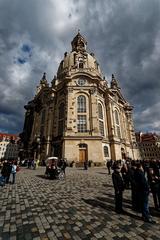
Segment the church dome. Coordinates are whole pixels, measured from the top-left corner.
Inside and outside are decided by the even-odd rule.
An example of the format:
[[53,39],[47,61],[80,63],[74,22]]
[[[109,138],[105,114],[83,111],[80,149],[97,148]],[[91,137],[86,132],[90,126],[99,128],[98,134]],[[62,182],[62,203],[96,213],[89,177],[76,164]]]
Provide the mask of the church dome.
[[84,37],[83,38],[79,32],[78,33],[74,38],[71,43],[72,47],[72,51],[69,53],[65,52],[64,54],[64,58],[61,62],[58,69],[57,73],[57,77],[60,78],[66,74],[67,74],[69,70],[71,74],[79,71],[80,72],[90,72],[101,77],[101,71],[98,63],[93,53],[91,53],[89,54],[86,50],[87,41],[86,41]]

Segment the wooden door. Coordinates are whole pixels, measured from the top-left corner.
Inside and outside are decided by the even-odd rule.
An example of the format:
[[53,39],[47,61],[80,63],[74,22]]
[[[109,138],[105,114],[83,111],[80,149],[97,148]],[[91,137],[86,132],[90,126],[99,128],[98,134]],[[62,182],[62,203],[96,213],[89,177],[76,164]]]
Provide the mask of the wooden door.
[[79,149],[79,160],[80,162],[84,162],[86,159],[87,161],[86,156],[86,149]]

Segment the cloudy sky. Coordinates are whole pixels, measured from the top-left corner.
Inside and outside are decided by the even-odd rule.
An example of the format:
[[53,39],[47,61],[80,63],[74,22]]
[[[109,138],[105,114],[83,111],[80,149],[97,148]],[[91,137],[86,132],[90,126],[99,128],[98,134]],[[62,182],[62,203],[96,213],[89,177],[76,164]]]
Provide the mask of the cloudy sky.
[[151,131],[160,132],[160,43],[160,0],[125,0],[121,1],[113,0],[31,0],[24,1],[20,0],[0,0],[0,104],[0,132],[17,133],[21,132],[23,128],[24,116],[24,105],[33,98],[37,86],[42,76],[43,72],[47,72],[47,78],[50,83],[57,71],[58,65],[63,56],[64,52],[71,50],[70,42],[80,28],[81,34],[87,39],[89,52],[91,51],[95,53],[103,73],[110,82],[111,74],[114,73],[118,80],[124,96],[134,108],[134,119],[136,131]]

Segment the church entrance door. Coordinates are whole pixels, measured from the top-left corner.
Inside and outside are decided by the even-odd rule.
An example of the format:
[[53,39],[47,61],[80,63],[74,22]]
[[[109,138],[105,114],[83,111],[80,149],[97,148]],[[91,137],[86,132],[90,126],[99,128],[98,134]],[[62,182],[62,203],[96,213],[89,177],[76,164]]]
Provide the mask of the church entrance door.
[[79,160],[80,162],[84,162],[86,159],[86,154],[87,156],[86,151],[86,149],[79,149]]
[[79,147],[79,162],[83,163],[88,160],[87,145],[88,144],[80,144]]

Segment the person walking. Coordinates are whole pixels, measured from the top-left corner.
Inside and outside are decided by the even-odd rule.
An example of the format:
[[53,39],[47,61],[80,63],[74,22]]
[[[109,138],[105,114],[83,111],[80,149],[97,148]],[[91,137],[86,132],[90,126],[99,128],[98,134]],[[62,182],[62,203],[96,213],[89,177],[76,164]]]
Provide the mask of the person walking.
[[16,174],[17,170],[16,172],[17,166],[15,162],[13,162],[12,167],[11,174],[12,172],[12,184],[16,183],[15,182]]
[[114,172],[112,174],[112,179],[115,192],[115,209],[116,213],[121,214],[119,213],[124,213],[124,211],[122,207],[123,198],[124,184],[123,179],[120,172],[121,171],[121,167],[118,165],[116,165],[114,169]]
[[6,160],[5,159],[1,172],[2,176],[5,178],[5,183],[9,184],[7,183],[9,183],[10,173],[11,175],[12,166],[11,162],[10,162]]
[[39,165],[40,161],[38,158],[36,161],[36,164],[35,168],[37,169]]
[[111,167],[112,165],[111,160],[108,160],[106,164],[108,171],[109,176],[111,173]]
[[153,196],[154,204],[156,210],[159,211],[160,211],[160,177],[156,175],[153,169],[151,168],[150,167],[148,174],[148,181],[150,186],[151,192]]
[[62,159],[62,163],[61,168],[64,173],[65,176],[65,170],[67,166],[67,163],[65,159]]
[[88,170],[88,160],[85,160],[84,163],[84,170]]

